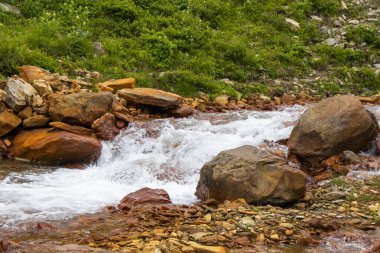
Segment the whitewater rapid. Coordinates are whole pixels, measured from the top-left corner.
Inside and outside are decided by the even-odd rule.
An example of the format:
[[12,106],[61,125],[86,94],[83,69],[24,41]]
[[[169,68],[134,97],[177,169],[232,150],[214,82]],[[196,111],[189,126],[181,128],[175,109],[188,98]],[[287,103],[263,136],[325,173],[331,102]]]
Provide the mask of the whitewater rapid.
[[104,142],[101,157],[97,163],[82,170],[61,168],[57,169],[48,168],[39,170],[11,172],[0,180],[0,227],[4,228],[18,222],[55,219],[60,219],[77,214],[92,213],[107,205],[117,204],[125,195],[142,187],[161,188],[167,190],[174,203],[191,203],[196,201],[194,194],[201,166],[217,155],[220,151],[237,147],[248,144],[257,146],[267,140],[279,140],[289,136],[295,122],[306,108],[299,105],[269,112],[246,111],[221,114],[203,114],[184,119],[166,119],[132,124],[114,140],[110,142]]

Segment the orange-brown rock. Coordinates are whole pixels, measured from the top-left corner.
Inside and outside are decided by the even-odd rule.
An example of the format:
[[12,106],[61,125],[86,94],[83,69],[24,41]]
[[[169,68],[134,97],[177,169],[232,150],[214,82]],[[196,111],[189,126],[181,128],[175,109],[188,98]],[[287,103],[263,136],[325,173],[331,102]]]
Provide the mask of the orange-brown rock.
[[113,112],[113,113],[115,116],[116,117],[119,119],[129,123],[130,121],[131,123],[134,119],[134,117],[128,114],[126,114],[119,112]]
[[120,132],[119,128],[117,128],[116,124],[116,120],[114,115],[110,113],[107,113],[95,121],[94,122],[92,126],[92,128],[95,132],[97,137],[101,139],[107,140],[111,140]]
[[127,195],[123,198],[118,206],[120,210],[127,210],[136,208],[140,206],[155,205],[159,205],[168,204],[172,203],[168,194],[165,190],[159,189],[153,189],[145,187],[135,192],[133,192]]
[[17,158],[48,165],[53,165],[80,164],[93,162],[99,157],[101,150],[101,143],[94,138],[78,135],[63,131],[55,131],[52,129],[36,129],[38,130],[26,131],[21,133],[16,136],[11,150],[11,156]]
[[53,121],[57,121],[62,122],[73,125],[86,126],[90,127],[96,119],[102,116],[106,113],[111,111],[114,98],[112,94],[107,92],[95,93],[86,93],[76,93],[64,95],[60,94],[54,94],[49,97],[49,105],[50,103],[49,112],[51,117]]
[[183,98],[181,96],[171,93],[160,90],[148,88],[137,88],[133,89],[123,89],[118,91],[117,94],[121,97],[125,99],[129,102],[140,104],[155,106],[165,108],[176,108],[180,106],[183,102]]
[[20,67],[20,77],[24,79],[26,81],[30,83],[32,83],[36,80],[43,80],[49,82],[53,82],[57,80],[57,78],[48,71],[35,66],[23,65],[25,66]]
[[99,90],[104,91],[109,91],[115,93],[120,90],[123,89],[131,89],[135,88],[136,80],[135,78],[126,78],[124,79],[111,80],[101,83],[100,82],[97,86]]
[[21,124],[22,120],[18,117],[12,113],[7,111],[5,108],[0,114],[0,137],[1,137],[7,134]]
[[50,118],[49,117],[42,115],[38,115],[25,119],[23,122],[23,126],[27,128],[37,128],[47,126],[50,120]]
[[92,130],[84,127],[70,125],[62,122],[51,122],[49,125],[55,129],[57,130],[61,130],[69,132],[74,134],[86,136],[92,137],[93,135],[94,134]]

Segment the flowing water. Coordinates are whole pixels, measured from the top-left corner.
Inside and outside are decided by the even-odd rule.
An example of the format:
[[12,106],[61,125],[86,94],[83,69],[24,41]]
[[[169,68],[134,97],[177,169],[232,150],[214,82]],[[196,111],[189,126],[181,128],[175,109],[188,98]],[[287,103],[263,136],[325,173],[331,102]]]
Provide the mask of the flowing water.
[[[0,229],[15,228],[26,222],[45,220],[58,220],[80,214],[98,212],[103,206],[116,204],[127,194],[143,187],[161,188],[167,190],[174,203],[192,203],[196,201],[194,194],[201,166],[223,150],[235,148],[245,144],[258,146],[266,141],[273,141],[288,138],[293,127],[306,107],[294,106],[270,112],[244,111],[221,114],[201,114],[187,119],[166,119],[132,124],[111,142],[103,142],[103,150],[98,162],[82,170],[36,166],[12,161],[0,161]],[[368,247],[365,239],[369,236],[363,232],[353,232],[360,239],[347,238],[346,234],[331,236],[325,239],[324,243],[314,248],[285,247],[280,252],[298,252],[302,253],[333,252],[338,248],[345,252],[351,250],[360,252]],[[351,172],[348,176],[356,178],[371,176],[378,176],[380,172],[377,170],[369,172]],[[368,108],[380,119],[380,106]]]
[[201,114],[192,118],[180,119],[166,119],[134,124],[124,131],[113,141],[104,143],[101,157],[97,163],[82,170],[58,168],[24,167],[13,169],[8,163],[0,167],[0,227],[5,228],[24,221],[59,219],[82,213],[90,213],[98,211],[103,206],[117,203],[127,194],[143,187],[160,188],[167,190],[174,203],[190,203],[196,201],[194,194],[201,166],[223,150],[234,148],[244,145],[259,145],[265,140],[276,140],[288,137],[296,120],[306,107],[294,106],[271,112],[258,112],[252,111],[234,112],[223,114]]

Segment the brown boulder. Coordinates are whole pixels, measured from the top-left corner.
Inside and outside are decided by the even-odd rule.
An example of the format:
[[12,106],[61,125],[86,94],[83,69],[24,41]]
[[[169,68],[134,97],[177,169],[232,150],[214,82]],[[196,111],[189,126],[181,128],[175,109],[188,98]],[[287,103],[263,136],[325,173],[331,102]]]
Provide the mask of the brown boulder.
[[169,113],[171,115],[175,117],[180,117],[178,118],[187,117],[193,115],[195,110],[191,107],[193,106],[186,105],[182,105],[182,106],[176,109],[171,110]]
[[93,132],[92,130],[87,128],[78,126],[74,126],[60,122],[51,122],[49,125],[55,129],[57,130],[61,130],[69,132],[75,134],[79,135],[92,137],[94,133]]
[[100,90],[105,91],[109,91],[115,93],[120,90],[123,89],[131,89],[135,88],[136,80],[135,78],[127,78],[123,79],[111,80],[101,83],[100,83],[97,85],[99,89]]
[[11,150],[11,156],[17,158],[48,165],[60,165],[89,163],[94,161],[99,157],[101,150],[101,143],[97,140],[93,138],[78,135],[63,131],[54,131],[51,129],[36,129],[38,130],[26,131],[21,133],[16,136]]
[[29,106],[25,107],[22,111],[21,110],[18,114],[19,117],[24,120],[25,119],[29,118],[33,116],[33,111],[31,107]]
[[338,154],[345,150],[350,150],[356,152],[366,148],[376,137],[378,130],[378,126],[377,121],[374,115],[365,109],[361,102],[356,98],[352,96],[339,96],[326,99],[308,109],[302,116],[300,120],[293,130],[288,141],[289,154],[298,156],[299,160],[307,165],[316,166],[325,158]]
[[76,93],[64,95],[60,94],[54,94],[49,97],[49,105],[50,103],[49,112],[51,117],[53,121],[63,122],[68,124],[84,126],[91,126],[95,120],[102,116],[106,113],[111,111],[114,98],[111,93],[102,92],[100,93]]
[[172,203],[168,194],[165,190],[159,189],[153,189],[145,187],[135,192],[131,193],[127,195],[123,198],[118,206],[120,210],[126,210],[133,209],[137,207],[145,206],[160,205],[170,204]]
[[95,130],[96,136],[101,139],[107,140],[111,140],[116,136],[118,135],[120,131],[117,127],[116,124],[116,120],[114,115],[110,113],[106,113],[101,117],[94,122],[91,129]]
[[1,137],[7,134],[21,124],[22,120],[18,117],[12,113],[11,113],[4,109],[0,114],[0,137]]
[[140,104],[155,106],[165,108],[176,108],[180,106],[183,102],[183,98],[181,96],[171,93],[160,90],[148,88],[137,88],[133,89],[123,89],[118,91],[117,93],[120,97],[125,99],[133,103]]
[[48,71],[35,66],[23,65],[25,66],[20,67],[20,77],[24,79],[26,82],[31,83],[32,83],[37,80],[43,80],[49,82],[53,82],[57,80],[58,78],[53,75]]
[[221,152],[213,159],[202,167],[200,177],[195,195],[202,200],[213,199],[220,201],[242,199],[249,203],[265,203],[281,205],[294,202],[304,197],[306,186],[306,174],[299,170],[288,165],[287,161],[281,158],[252,146],[243,146],[238,148]]
[[35,128],[42,127],[48,125],[50,118],[46,116],[42,115],[38,115],[25,119],[23,122],[23,126],[27,128]]

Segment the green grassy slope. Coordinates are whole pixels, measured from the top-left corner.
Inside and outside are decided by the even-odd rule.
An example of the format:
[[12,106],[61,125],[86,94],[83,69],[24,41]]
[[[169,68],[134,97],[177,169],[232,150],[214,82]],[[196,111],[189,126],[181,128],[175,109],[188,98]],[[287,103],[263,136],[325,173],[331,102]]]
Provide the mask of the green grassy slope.
[[[191,96],[200,91],[213,95],[225,93],[232,96],[249,94],[253,92],[267,93],[274,89],[280,90],[284,89],[282,84],[273,80],[291,81],[294,77],[307,78],[311,70],[329,76],[326,80],[313,83],[315,89],[319,92],[335,92],[351,91],[357,93],[368,92],[373,93],[380,89],[380,79],[372,68],[366,67],[371,60],[379,58],[380,40],[376,31],[380,25],[378,21],[375,27],[365,26],[355,27],[347,32],[347,38],[355,43],[367,42],[365,48],[330,47],[321,43],[329,37],[319,29],[325,24],[330,24],[341,14],[355,18],[361,15],[360,8],[341,9],[340,1],[336,0],[135,0],[1,0],[20,8],[22,16],[0,11],[0,74],[4,77],[17,73],[18,66],[25,64],[37,65],[51,71],[72,74],[74,70],[80,68],[99,71],[103,74],[105,79],[129,76],[137,77],[140,86],[152,86]],[[104,48],[104,52],[95,51],[93,42],[100,42]],[[284,20],[290,18],[300,23],[300,30]],[[322,21],[311,19],[312,14],[321,17]],[[233,84],[220,81],[222,79],[234,80]],[[343,80],[344,84],[337,85],[337,80]]]

